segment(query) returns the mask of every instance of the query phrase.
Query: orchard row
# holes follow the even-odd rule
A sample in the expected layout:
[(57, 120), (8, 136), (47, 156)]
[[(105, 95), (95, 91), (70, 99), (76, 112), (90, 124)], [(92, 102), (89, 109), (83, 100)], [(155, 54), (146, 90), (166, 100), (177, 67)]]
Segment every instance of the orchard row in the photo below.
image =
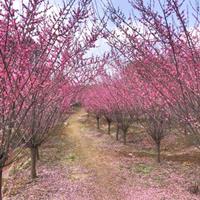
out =
[[(37, 177), (36, 168), (38, 149), (47, 140), (50, 131), (63, 122), (69, 117), (71, 105), (79, 100), (89, 112), (95, 113), (98, 122), (101, 115), (107, 119), (109, 132), (112, 121), (117, 122), (117, 138), (120, 129), (123, 133), (125, 144), (128, 129), (133, 122), (144, 122), (147, 132), (154, 139), (158, 152), (158, 161), (160, 161), (160, 145), (161, 141), (168, 131), (172, 124), (176, 123), (184, 129), (186, 134), (192, 135), (194, 145), (200, 149), (200, 49), (199, 40), (200, 34), (199, 23), (200, 15), (198, 1), (177, 1), (179, 0), (155, 1), (129, 0), (133, 15), (128, 16), (119, 9), (115, 8), (113, 3), (103, 4), (102, 12), (96, 12), (101, 6), (90, 0), (69, 0), (58, 7), (50, 5), (47, 0), (31, 0), (24, 2), (12, 0), (1, 0), (0, 5), (0, 189), (2, 185), (2, 172), (4, 168), (15, 161), (24, 148), (30, 149), (32, 162), (31, 173), (32, 178)], [(104, 55), (91, 56), (92, 49), (96, 46), (98, 39), (106, 41), (110, 48), (106, 49)]]

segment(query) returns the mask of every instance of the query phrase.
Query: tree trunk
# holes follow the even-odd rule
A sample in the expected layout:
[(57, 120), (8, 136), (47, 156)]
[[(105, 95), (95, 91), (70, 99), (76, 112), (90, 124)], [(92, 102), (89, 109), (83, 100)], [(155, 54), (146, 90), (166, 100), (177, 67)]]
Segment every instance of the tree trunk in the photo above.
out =
[(157, 162), (160, 163), (160, 142), (158, 142), (157, 145)]
[(37, 145), (36, 150), (36, 154), (37, 160), (40, 160), (39, 147)]
[(127, 130), (123, 130), (123, 137), (124, 143), (123, 141), (124, 145), (126, 145), (127, 141), (126, 138), (127, 134)]
[(108, 134), (110, 134), (111, 121), (108, 121)]
[(37, 177), (36, 168), (37, 154), (37, 147), (31, 147), (31, 178), (34, 179)]
[(119, 139), (119, 125), (117, 125), (116, 138), (117, 142)]
[(0, 168), (0, 200), (4, 199), (3, 198), (2, 192), (3, 180), (3, 170), (4, 169)]
[(100, 117), (98, 116), (96, 117), (97, 123), (97, 129), (100, 129)]

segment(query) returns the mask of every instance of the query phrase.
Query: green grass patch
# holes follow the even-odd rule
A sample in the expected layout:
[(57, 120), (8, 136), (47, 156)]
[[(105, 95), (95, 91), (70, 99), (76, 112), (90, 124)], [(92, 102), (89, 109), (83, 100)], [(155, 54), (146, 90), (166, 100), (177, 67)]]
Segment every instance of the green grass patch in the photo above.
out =
[(67, 160), (71, 161), (75, 161), (76, 159), (76, 155), (72, 154), (70, 154), (67, 156)]
[(137, 163), (139, 164), (135, 164), (134, 169), (135, 172), (138, 173), (146, 175), (150, 174), (153, 170), (155, 168), (153, 166), (145, 164), (146, 163)]

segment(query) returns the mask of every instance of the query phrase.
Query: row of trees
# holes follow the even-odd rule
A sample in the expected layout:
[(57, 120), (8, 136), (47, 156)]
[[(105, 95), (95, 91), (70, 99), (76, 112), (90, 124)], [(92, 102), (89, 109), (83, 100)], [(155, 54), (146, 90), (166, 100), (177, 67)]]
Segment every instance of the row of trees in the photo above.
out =
[(127, 142), (127, 134), (131, 126), (135, 123), (140, 123), (144, 127), (155, 143), (157, 148), (158, 156), (158, 162), (160, 162), (160, 149), (161, 141), (164, 137), (168, 131), (170, 127), (170, 120), (169, 107), (165, 104), (161, 95), (152, 87), (144, 81), (141, 81), (139, 75), (132, 70), (133, 65), (126, 65), (122, 70), (122, 63), (116, 68), (115, 66), (115, 74), (109, 76), (104, 73), (101, 78), (101, 81), (88, 87), (84, 92), (82, 96), (82, 103), (88, 112), (95, 114), (97, 122), (97, 128), (100, 128), (99, 122), (102, 117), (105, 119), (108, 125), (108, 134), (110, 134), (110, 127), (112, 122), (116, 124), (116, 140), (119, 140), (119, 133), (122, 132), (123, 139), (123, 143), (126, 144)]
[(199, 57), (200, 53), (199, 44), (199, 3), (196, 1), (179, 1), (175, 0), (161, 1), (147, 1), (145, 4), (143, 0), (133, 0), (129, 2), (136, 14), (128, 19), (118, 11), (111, 5), (109, 6), (110, 18), (118, 28), (118, 29), (123, 35), (122, 39), (114, 37), (108, 39), (112, 47), (115, 49), (131, 63), (135, 71), (140, 75), (140, 79), (155, 89), (158, 94), (162, 97), (162, 102), (164, 102), (169, 109), (169, 113), (173, 113), (187, 132), (193, 135), (193, 142), (199, 149), (200, 135), (200, 120), (199, 116), (200, 100), (200, 93), (199, 89), (200, 81), (200, 74)]
[[(111, 48), (110, 60), (106, 60), (109, 66), (94, 85), (89, 86), (87, 93), (87, 97), (83, 98), (83, 103), (88, 110), (96, 114), (98, 121), (100, 114), (109, 119), (108, 124), (112, 121), (117, 122), (117, 139), (119, 130), (122, 130), (124, 137), (124, 143), (126, 143), (126, 136), (129, 126), (135, 121), (145, 121), (145, 126), (149, 134), (156, 143), (158, 154), (158, 161), (160, 161), (160, 145), (161, 141), (170, 128), (171, 122), (177, 122), (184, 130), (184, 132), (191, 135), (193, 144), (197, 147), (200, 148), (200, 84), (200, 64), (199, 60), (200, 56), (199, 41), (199, 7), (198, 2), (194, 1), (190, 2), (173, 0), (161, 1), (130, 0), (130, 5), (133, 10), (133, 15), (127, 18), (121, 10), (116, 9), (111, 2), (106, 8), (108, 19), (115, 25), (115, 29), (111, 31), (108, 26), (104, 31), (104, 35)], [(107, 69), (109, 68), (110, 76), (109, 74)]]
[[(108, 3), (103, 18), (98, 21), (92, 8), (92, 0), (69, 0), (57, 9), (45, 0), (31, 0), (21, 3), (17, 11), (15, 0), (1, 0), (0, 5), (0, 189), (2, 185), (2, 174), (3, 168), (15, 160), (23, 148), (28, 147), (31, 152), (32, 167), (31, 174), (32, 178), (36, 177), (36, 165), (38, 149), (48, 136), (51, 129), (66, 119), (71, 104), (82, 89), (83, 85), (90, 83), (81, 97), (84, 105), (88, 111), (96, 114), (98, 128), (100, 116), (104, 116), (108, 124), (108, 133), (113, 122), (117, 123), (116, 139), (118, 139), (119, 131), (123, 131), (123, 140), (126, 145), (126, 137), (129, 127), (133, 122), (143, 120), (148, 132), (156, 143), (158, 154), (158, 161), (160, 161), (160, 143), (170, 126), (170, 122), (175, 120), (184, 128), (186, 133), (193, 135), (193, 144), (199, 147), (200, 143), (200, 71), (199, 60), (200, 56), (199, 41), (199, 6), (197, 1), (192, 2), (172, 0), (164, 1), (160, 0), (156, 1), (130, 0), (130, 5), (133, 10), (133, 15), (127, 18), (123, 12), (115, 8), (112, 3)], [(104, 37), (112, 49), (110, 54), (102, 59), (88, 56), (88, 50), (94, 47), (96, 40), (100, 37)], [(110, 21), (116, 26), (114, 31), (110, 29)]]
[[(0, 2), (0, 191), (2, 186), (2, 176), (3, 168), (17, 159), (23, 148), (29, 148), (31, 153), (31, 177), (36, 179), (36, 162), (39, 151), (38, 150), (42, 143), (46, 141), (50, 131), (57, 125), (63, 122), (69, 116), (68, 112), (77, 94), (81, 89), (80, 85), (89, 81), (97, 72), (97, 63), (101, 62), (99, 58), (87, 57), (88, 50), (95, 46), (95, 42), (102, 31), (93, 25), (95, 18), (92, 11), (91, 0), (71, 0), (57, 7), (50, 5), (48, 1), (44, 0), (33, 0), (25, 1), (3, 0)], [(0, 199), (2, 199), (2, 193), (0, 192)]]

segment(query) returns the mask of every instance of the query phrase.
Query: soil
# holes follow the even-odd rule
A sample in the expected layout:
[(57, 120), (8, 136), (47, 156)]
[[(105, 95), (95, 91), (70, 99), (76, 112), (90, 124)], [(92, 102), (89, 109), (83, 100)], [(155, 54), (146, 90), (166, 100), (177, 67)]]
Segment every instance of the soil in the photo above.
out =
[(32, 181), (30, 177), (30, 162), (26, 159), (12, 166), (6, 176), (9, 176), (4, 181), (4, 196), (6, 200), (104, 200), (185, 200), (195, 200), (200, 199), (199, 193), (193, 194), (189, 189), (199, 183), (199, 172), (200, 168), (199, 163), (199, 154), (182, 153), (176, 152), (173, 153), (165, 151), (162, 155), (162, 160), (161, 164), (156, 163), (156, 155), (154, 151), (141, 151), (141, 149), (148, 149), (143, 142), (135, 144), (131, 143), (124, 145), (119, 141), (115, 141), (114, 137), (114, 127), (111, 128), (113, 134), (109, 135), (106, 132), (106, 125), (101, 126), (101, 130), (96, 129), (96, 121), (92, 116), (88, 117), (88, 115), (83, 108), (78, 108), (71, 116), (64, 125), (60, 126), (55, 129), (47, 142), (41, 147), (40, 152), (41, 161), (39, 160), (37, 166), (38, 178)]

